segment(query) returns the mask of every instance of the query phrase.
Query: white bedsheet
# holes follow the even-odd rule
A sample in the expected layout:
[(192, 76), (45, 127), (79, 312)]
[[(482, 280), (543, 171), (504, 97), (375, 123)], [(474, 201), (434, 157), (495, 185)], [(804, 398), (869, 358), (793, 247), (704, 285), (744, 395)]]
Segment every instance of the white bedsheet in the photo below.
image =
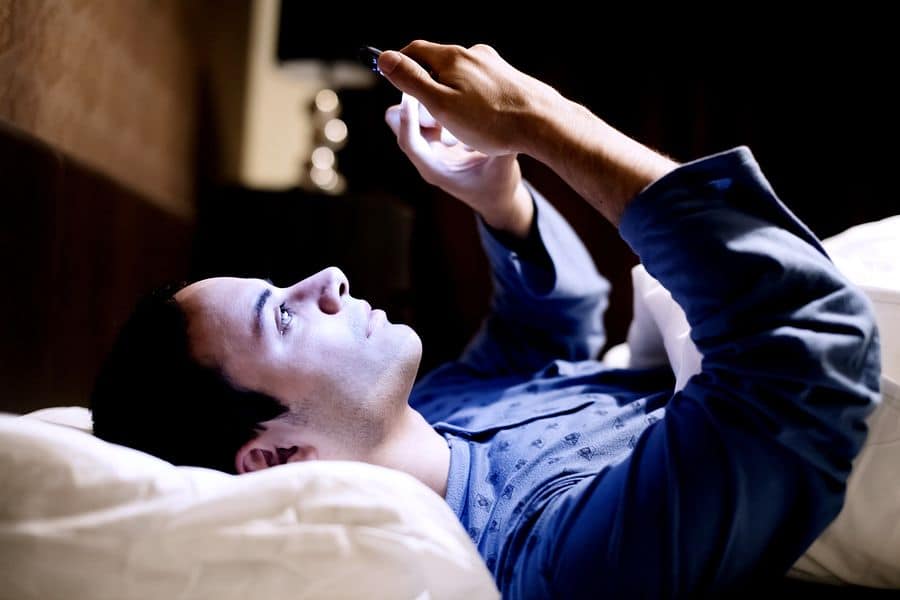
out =
[(360, 463), (323, 461), (281, 466), (248, 475), (233, 476), (208, 469), (177, 467), (143, 453), (99, 440), (88, 433), (26, 417), (0, 416), (0, 599), (193, 599), (382, 598), (387, 599), (498, 598), (497, 590), (475, 547), (444, 500), (414, 478), (400, 472)]

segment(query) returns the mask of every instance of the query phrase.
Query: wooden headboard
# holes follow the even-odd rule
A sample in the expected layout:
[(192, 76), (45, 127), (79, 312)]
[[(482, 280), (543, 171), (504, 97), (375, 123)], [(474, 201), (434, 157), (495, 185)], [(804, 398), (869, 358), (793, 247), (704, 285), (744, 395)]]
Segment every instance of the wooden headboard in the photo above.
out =
[(140, 293), (160, 283), (185, 277), (189, 265), (192, 224), (159, 209), (147, 199), (27, 135), (0, 124), (0, 163), (3, 215), (0, 219), (0, 271), (4, 280), (0, 297), (0, 314), (3, 322), (0, 340), (0, 411), (21, 412), (52, 405), (85, 405), (94, 376), (117, 331)]
[(196, 57), (179, 0), (135, 0), (127, 2), (62, 2), (55, 0), (3, 0), (0, 5), (0, 273), (4, 278), (0, 300), (0, 411), (22, 412), (49, 405), (85, 404), (97, 369), (116, 332), (139, 295), (163, 281), (182, 278), (188, 273), (195, 209)]

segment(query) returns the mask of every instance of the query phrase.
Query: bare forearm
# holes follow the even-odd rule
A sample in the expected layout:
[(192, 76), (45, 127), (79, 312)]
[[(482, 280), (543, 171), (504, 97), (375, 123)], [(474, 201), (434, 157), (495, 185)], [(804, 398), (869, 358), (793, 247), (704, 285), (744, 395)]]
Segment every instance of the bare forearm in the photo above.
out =
[(531, 196), (525, 186), (520, 182), (509, 202), (497, 203), (490, 207), (477, 211), (488, 225), (495, 229), (512, 235), (519, 239), (525, 239), (530, 231), (534, 217), (534, 207)]
[(644, 188), (678, 166), (675, 162), (657, 153), (613, 128), (584, 107), (565, 98), (552, 90), (536, 98), (532, 112), (526, 114), (523, 128), (528, 134), (523, 139), (522, 151), (545, 163), (614, 225), (618, 224), (627, 205)]

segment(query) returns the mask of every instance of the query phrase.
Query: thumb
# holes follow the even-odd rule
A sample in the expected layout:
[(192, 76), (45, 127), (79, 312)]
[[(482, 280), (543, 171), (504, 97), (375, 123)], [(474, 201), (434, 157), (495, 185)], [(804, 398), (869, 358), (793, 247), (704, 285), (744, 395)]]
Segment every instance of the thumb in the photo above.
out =
[(385, 120), (388, 125), (395, 135), (399, 135), (400, 119), (400, 113), (401, 109), (400, 105), (393, 105), (386, 110), (385, 115)]
[(417, 98), (427, 104), (440, 92), (440, 84), (430, 76), (426, 69), (409, 57), (397, 51), (389, 50), (382, 53), (378, 60), (378, 67), (381, 73), (398, 89)]

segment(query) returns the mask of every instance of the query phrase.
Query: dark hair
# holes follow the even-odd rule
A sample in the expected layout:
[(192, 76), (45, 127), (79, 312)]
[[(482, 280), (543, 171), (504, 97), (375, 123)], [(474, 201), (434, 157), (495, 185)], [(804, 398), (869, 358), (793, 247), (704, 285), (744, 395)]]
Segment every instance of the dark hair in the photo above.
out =
[(236, 388), (219, 369), (202, 366), (191, 353), (186, 315), (173, 296), (187, 284), (179, 283), (158, 289), (142, 298), (119, 334), (97, 377), (91, 399), (94, 434), (104, 440), (138, 449), (178, 465), (202, 466), (235, 474), (235, 455), (242, 445), (256, 436), (264, 428), (259, 424), (287, 412), (287, 408), (268, 395)]

